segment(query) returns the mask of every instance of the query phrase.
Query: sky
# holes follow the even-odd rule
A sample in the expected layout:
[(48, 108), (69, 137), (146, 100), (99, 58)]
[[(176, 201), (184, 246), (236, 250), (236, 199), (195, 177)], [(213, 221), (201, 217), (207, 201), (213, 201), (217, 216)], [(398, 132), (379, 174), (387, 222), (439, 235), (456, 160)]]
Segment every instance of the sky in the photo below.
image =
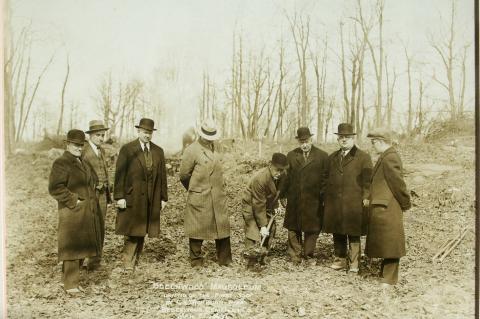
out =
[[(57, 113), (64, 76), (67, 54), (71, 65), (66, 102), (78, 104), (82, 110), (78, 123), (79, 127), (86, 128), (89, 120), (96, 116), (95, 98), (99, 81), (110, 71), (116, 78), (136, 78), (145, 80), (155, 85), (154, 76), (156, 70), (167, 70), (174, 67), (179, 73), (181, 81), (169, 86), (156, 88), (164, 98), (164, 106), (173, 112), (175, 125), (182, 129), (194, 124), (196, 119), (196, 108), (201, 90), (201, 76), (206, 69), (213, 79), (221, 86), (228, 77), (232, 51), (232, 35), (235, 30), (243, 34), (246, 46), (259, 51), (263, 46), (270, 55), (282, 33), (287, 42), (292, 40), (283, 14), (295, 9), (310, 13), (312, 25), (312, 41), (320, 42), (327, 34), (331, 47), (330, 70), (332, 74), (338, 73), (338, 63), (334, 57), (338, 52), (338, 24), (341, 17), (347, 18), (352, 14), (355, 1), (340, 1), (208, 0), (198, 1), (176, 0), (146, 0), (142, 1), (124, 0), (10, 0), (12, 29), (18, 33), (24, 25), (30, 24), (36, 40), (32, 49), (32, 70), (38, 72), (54, 53), (54, 60), (41, 84), (34, 107), (47, 108), (54, 118)], [(412, 0), (398, 1), (386, 0), (384, 37), (388, 39), (387, 48), (391, 65), (395, 65), (398, 72), (404, 74), (405, 67), (401, 44), (405, 43), (416, 60), (425, 62), (440, 70), (439, 60), (433, 54), (427, 38), (427, 34), (439, 35), (440, 25), (439, 15), (448, 15), (450, 0)], [(460, 24), (458, 30), (460, 36), (472, 42), (468, 63), (468, 76), (467, 97), (473, 98), (474, 78), (473, 32), (474, 26), (473, 1), (460, 0), (457, 8)], [(398, 97), (405, 99), (405, 85), (400, 83)], [(442, 96), (443, 92), (432, 85), (431, 94)], [(338, 86), (334, 79), (330, 82), (332, 86)], [(373, 1), (362, 1), (368, 5)]]

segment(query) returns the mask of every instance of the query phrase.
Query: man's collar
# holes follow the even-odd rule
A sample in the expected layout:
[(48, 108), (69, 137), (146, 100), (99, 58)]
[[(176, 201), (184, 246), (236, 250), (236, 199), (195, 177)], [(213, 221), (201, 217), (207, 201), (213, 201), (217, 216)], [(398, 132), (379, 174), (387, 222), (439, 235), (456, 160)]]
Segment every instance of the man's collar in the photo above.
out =
[(142, 142), (139, 138), (138, 140), (142, 149), (143, 152), (144, 150), (145, 143), (147, 146), (147, 148), (150, 152), (150, 142), (145, 142), (147, 143)]
[(99, 147), (92, 142), (91, 140), (88, 140), (88, 144), (89, 143), (91, 147), (98, 156), (98, 153)]

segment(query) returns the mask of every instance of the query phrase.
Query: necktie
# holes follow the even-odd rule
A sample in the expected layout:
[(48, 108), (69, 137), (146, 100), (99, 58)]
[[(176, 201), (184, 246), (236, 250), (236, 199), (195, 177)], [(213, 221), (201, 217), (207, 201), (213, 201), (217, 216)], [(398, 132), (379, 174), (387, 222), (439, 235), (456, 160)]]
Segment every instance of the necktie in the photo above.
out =
[(308, 152), (304, 152), (303, 154), (305, 162), (307, 161), (308, 157)]

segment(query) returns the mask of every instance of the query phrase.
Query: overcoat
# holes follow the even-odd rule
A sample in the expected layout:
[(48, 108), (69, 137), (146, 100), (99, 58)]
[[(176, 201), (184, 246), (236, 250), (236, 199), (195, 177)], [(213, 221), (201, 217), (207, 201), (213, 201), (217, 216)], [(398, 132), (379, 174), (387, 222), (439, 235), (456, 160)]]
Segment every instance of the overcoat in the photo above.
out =
[(256, 173), (249, 182), (242, 196), (242, 204), (243, 208), (242, 212), (245, 224), (245, 234), (246, 238), (256, 241), (260, 241), (261, 239), (259, 231), (259, 228), (267, 226), (269, 220), (266, 213), (271, 213), (278, 205), (279, 192), (273, 178), (269, 167), (265, 167)]
[(230, 228), (229, 217), (226, 206), (226, 198), (223, 175), (223, 170), (221, 160), (221, 155), (213, 149), (197, 140), (186, 148), (182, 156), (181, 164), (179, 170), (180, 180), (184, 186), (188, 191), (184, 222), (185, 235), (190, 238), (208, 240), (226, 238), (230, 236)]
[(82, 163), (73, 155), (66, 150), (62, 155), (54, 161), (50, 174), (48, 187), (50, 195), (56, 199), (58, 203), (58, 212), (59, 216), (58, 225), (58, 258), (60, 261), (67, 260), (74, 260), (97, 256), (101, 254), (101, 247), (103, 240), (102, 236), (104, 227), (104, 222), (103, 217), (98, 206), (98, 201), (95, 191), (95, 185), (97, 181), (97, 176), (88, 162), (84, 161)]
[(301, 149), (297, 148), (287, 154), (287, 158), (289, 165), (286, 182), (282, 184), (280, 197), (287, 196), (287, 204), (284, 222), (284, 227), (291, 231), (314, 232), (319, 232), (322, 226), (323, 212), (323, 197), (325, 188), (328, 156), (326, 152), (312, 145), (312, 147), (306, 162)]
[(333, 152), (329, 157), (328, 166), (328, 180), (325, 195), (325, 201), (323, 231), (327, 233), (331, 233), (355, 236), (366, 235), (367, 217), (368, 210), (363, 208), (363, 200), (369, 198), (369, 191), (372, 169), (372, 161), (370, 155), (354, 146), (343, 159), (341, 159), (342, 149)]
[(140, 143), (139, 138), (126, 144), (120, 149), (116, 165), (114, 188), (114, 200), (126, 199), (126, 210), (118, 210), (116, 221), (116, 234), (142, 237), (148, 234), (149, 237), (159, 237), (160, 231), (160, 221), (161, 201), (168, 201), (166, 169), (163, 149), (150, 141), (150, 150), (152, 157), (152, 189), (151, 194), (148, 194), (148, 187), (147, 172), (145, 156)]
[(373, 170), (370, 191), (370, 210), (365, 253), (371, 258), (399, 258), (406, 255), (404, 230), (403, 221), (403, 211), (407, 210), (411, 207), (410, 196), (406, 188), (402, 173), (403, 169), (401, 160), (395, 149), (391, 147), (381, 154)]

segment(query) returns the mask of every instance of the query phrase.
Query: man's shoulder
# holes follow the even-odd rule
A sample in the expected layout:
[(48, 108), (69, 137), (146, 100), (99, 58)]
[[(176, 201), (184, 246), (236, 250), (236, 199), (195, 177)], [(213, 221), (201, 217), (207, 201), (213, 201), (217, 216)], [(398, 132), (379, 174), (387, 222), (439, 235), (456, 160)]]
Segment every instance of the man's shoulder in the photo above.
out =
[(152, 142), (150, 142), (151, 147), (152, 151), (158, 151), (162, 153), (164, 153), (164, 151), (162, 147)]
[(72, 159), (68, 156), (67, 152), (64, 152), (62, 155), (55, 159), (52, 166), (54, 169), (57, 168), (66, 168), (72, 165)]

